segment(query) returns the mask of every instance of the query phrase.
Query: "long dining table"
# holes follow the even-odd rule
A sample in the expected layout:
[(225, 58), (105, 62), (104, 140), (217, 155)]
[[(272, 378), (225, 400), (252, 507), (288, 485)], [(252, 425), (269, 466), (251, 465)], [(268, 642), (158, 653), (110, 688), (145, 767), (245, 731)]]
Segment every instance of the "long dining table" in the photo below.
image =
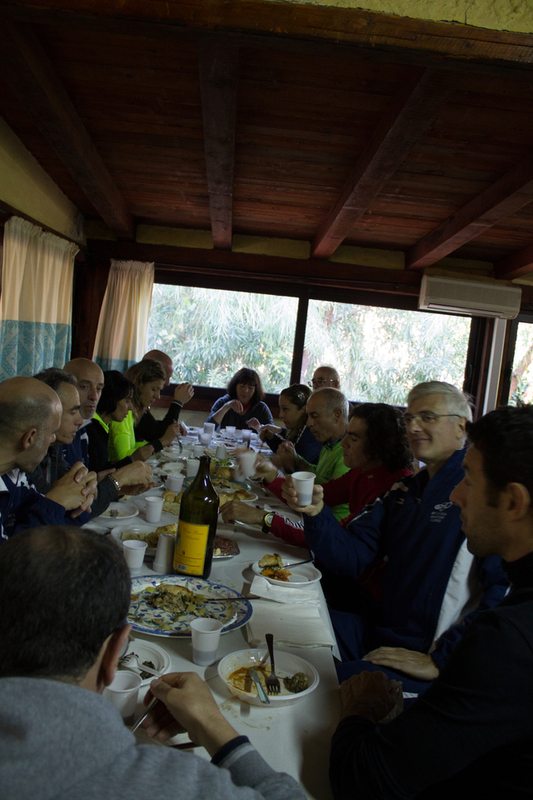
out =
[[(163, 648), (170, 656), (170, 671), (194, 671), (207, 681), (222, 713), (239, 733), (247, 736), (264, 758), (277, 770), (286, 772), (298, 780), (309, 798), (328, 800), (331, 796), (328, 778), (328, 763), (331, 738), (340, 718), (340, 698), (332, 651), (330, 646), (290, 647), (285, 645), (274, 648), (298, 655), (314, 666), (320, 677), (319, 685), (310, 695), (289, 706), (279, 707), (250, 705), (231, 694), (217, 673), (217, 663), (203, 668), (193, 663), (190, 637), (156, 636), (133, 630), (134, 640), (145, 640)], [(239, 523), (224, 525), (220, 516), (216, 533), (232, 538), (238, 545), (240, 553), (230, 558), (214, 559), (209, 579), (248, 596), (254, 576), (251, 565), (267, 553), (275, 552), (294, 561), (311, 557), (307, 549), (292, 546), (273, 536), (262, 532), (258, 527)], [(222, 633), (217, 654), (217, 662), (228, 653), (252, 648), (246, 638), (247, 626)], [(283, 510), (283, 503), (261, 489), (253, 505)], [(321, 588), (318, 583), (320, 617), (332, 634), (331, 624)], [(144, 560), (142, 575), (151, 576), (155, 574), (150, 561)], [(140, 510), (140, 520), (144, 514), (144, 497), (130, 498)], [(176, 517), (164, 512), (160, 525), (176, 522)], [(202, 757), (210, 758), (201, 747), (193, 751)], [(279, 603), (267, 601), (273, 605), (273, 616), (279, 609)], [(141, 732), (138, 740), (150, 741)], [(143, 707), (140, 703), (136, 712), (141, 715)], [(188, 736), (182, 735), (175, 742), (186, 740)]]

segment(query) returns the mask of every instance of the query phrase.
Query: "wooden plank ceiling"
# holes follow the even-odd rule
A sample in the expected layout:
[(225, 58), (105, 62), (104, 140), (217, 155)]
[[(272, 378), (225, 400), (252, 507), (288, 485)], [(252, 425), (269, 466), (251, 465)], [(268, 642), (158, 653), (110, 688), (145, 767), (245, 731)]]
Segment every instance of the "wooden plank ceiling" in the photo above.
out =
[(501, 33), (353, 11), (263, 2), (222, 3), (211, 0), (167, 3), (97, 0), (70, 3), (58, 1), (0, 3), (0, 113), (47, 172), (88, 219), (103, 220), (118, 239), (133, 241), (140, 223), (212, 231), (215, 249), (230, 250), (234, 233), (310, 241), (312, 258), (329, 259), (341, 244), (405, 251), (406, 268), (419, 271), (447, 256), (493, 262), (496, 277), (518, 277), (533, 271), (533, 36)]

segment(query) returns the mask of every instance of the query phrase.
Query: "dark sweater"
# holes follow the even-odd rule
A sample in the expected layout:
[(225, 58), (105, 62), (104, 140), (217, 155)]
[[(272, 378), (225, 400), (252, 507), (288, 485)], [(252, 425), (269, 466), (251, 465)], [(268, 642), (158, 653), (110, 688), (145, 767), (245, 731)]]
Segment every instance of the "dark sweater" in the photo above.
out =
[(468, 628), (437, 680), (414, 704), (388, 725), (376, 726), (362, 717), (348, 717), (340, 723), (333, 738), (330, 767), (330, 778), (336, 800), (426, 797), (435, 800), (459, 796), (501, 799), (531, 796), (533, 789), (533, 693), (530, 686), (533, 669), (533, 552), (518, 561), (504, 565), (512, 584), (511, 592), (498, 607), (484, 613)]

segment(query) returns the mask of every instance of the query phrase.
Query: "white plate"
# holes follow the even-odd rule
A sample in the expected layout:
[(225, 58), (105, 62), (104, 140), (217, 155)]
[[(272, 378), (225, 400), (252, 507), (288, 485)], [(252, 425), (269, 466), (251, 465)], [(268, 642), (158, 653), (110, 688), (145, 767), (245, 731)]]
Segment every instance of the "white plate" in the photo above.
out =
[[(311, 585), (316, 583), (321, 579), (322, 575), (320, 571), (311, 563), (295, 567), (289, 570), (291, 574), (288, 582), (277, 580), (277, 579), (265, 576), (268, 582), (274, 585), (290, 588), (306, 588)], [(263, 568), (259, 567), (259, 562), (255, 562), (251, 567), (255, 574), (261, 575)], [(282, 559), (284, 564), (292, 563), (296, 559), (287, 557)]]
[(177, 462), (167, 464), (161, 468), (162, 473), (166, 475), (177, 474), (182, 474), (184, 466), (181, 461), (175, 461)]
[[(98, 518), (100, 523), (110, 523), (114, 527), (119, 523), (139, 515), (139, 509), (132, 503), (112, 502), (106, 510)], [(110, 511), (117, 511), (118, 515), (111, 514)]]
[[(135, 653), (138, 657), (138, 661), (141, 666), (144, 661), (149, 661), (153, 663), (153, 668), (163, 674), (167, 673), (170, 669), (171, 661), (169, 654), (163, 648), (158, 645), (138, 639), (136, 639), (129, 643), (128, 653)], [(132, 658), (131, 662), (122, 663), (119, 661), (118, 669), (123, 670), (130, 670), (139, 675), (143, 668), (138, 668), (134, 665), (136, 660)], [(155, 677), (151, 675), (142, 680), (142, 685), (148, 685)]]
[[(257, 667), (266, 655), (266, 649), (250, 649), (232, 653), (221, 660), (218, 665), (218, 674), (230, 692), (249, 704), (270, 709), (276, 706), (288, 706), (304, 700), (319, 686), (319, 675), (315, 668), (308, 662), (298, 656), (275, 649), (274, 653), (276, 669), (276, 674), (280, 679), (280, 695), (268, 695), (270, 705), (266, 705), (260, 702), (255, 685), (252, 684), (250, 692), (245, 692), (229, 683), (228, 679), (231, 674), (242, 667)], [(299, 693), (292, 693), (285, 688), (282, 678), (292, 676), (297, 672), (304, 672), (308, 677), (308, 688)], [(270, 665), (267, 658), (266, 666), (268, 674), (270, 671)]]
[[(136, 520), (134, 524), (114, 527), (111, 531), (111, 535), (119, 545), (122, 545), (123, 540), (123, 534), (128, 533), (142, 534), (143, 536), (157, 529), (161, 525), (157, 524), (150, 525), (140, 520)], [(145, 557), (155, 557), (157, 548), (153, 547), (147, 547), (145, 551)]]

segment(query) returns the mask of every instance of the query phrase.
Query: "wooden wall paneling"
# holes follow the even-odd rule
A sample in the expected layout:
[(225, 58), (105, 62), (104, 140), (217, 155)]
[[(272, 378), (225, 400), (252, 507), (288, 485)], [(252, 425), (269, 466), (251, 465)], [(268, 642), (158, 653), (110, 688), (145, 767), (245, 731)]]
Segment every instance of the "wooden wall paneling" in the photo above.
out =
[(46, 54), (32, 31), (5, 17), (0, 20), (0, 57), (4, 72), (17, 95), (77, 182), (111, 229), (119, 236), (126, 238), (134, 238), (133, 221), (115, 184), (93, 144), (70, 99), (56, 75)]

